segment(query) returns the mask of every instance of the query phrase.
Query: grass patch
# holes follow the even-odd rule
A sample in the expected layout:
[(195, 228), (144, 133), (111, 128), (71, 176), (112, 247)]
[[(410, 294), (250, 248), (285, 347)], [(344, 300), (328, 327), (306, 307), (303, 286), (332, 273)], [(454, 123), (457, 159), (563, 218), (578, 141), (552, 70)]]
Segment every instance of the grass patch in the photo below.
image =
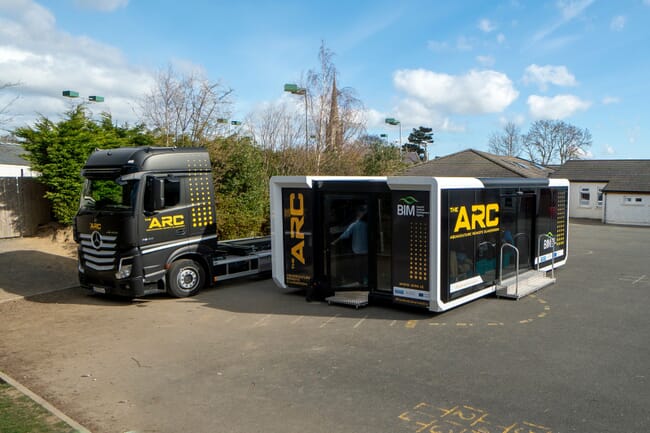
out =
[(39, 405), (5, 382), (0, 379), (0, 433), (76, 433), (76, 431), (59, 419), (44, 409)]

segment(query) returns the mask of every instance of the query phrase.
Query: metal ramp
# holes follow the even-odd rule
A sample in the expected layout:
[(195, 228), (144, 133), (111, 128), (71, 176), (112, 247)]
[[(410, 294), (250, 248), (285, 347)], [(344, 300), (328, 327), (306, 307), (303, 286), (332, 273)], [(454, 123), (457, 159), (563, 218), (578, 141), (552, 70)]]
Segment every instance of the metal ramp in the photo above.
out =
[(333, 304), (337, 304), (351, 306), (355, 307), (357, 309), (368, 305), (368, 299), (369, 291), (340, 291), (334, 293), (336, 295), (325, 298), (329, 305)]
[[(519, 299), (537, 291), (544, 287), (555, 283), (554, 268), (555, 246), (553, 241), (553, 250), (551, 256), (551, 268), (550, 272), (551, 276), (547, 276), (547, 272), (539, 270), (541, 260), (537, 261), (537, 270), (529, 270), (520, 275), (519, 268), (519, 251), (517, 247), (509, 243), (503, 243), (500, 254), (499, 275), (503, 275), (503, 252), (504, 248), (511, 248), (515, 254), (515, 260), (516, 266), (515, 275), (504, 280), (500, 278), (496, 286), (496, 292), (497, 297), (505, 297), (515, 299)], [(546, 238), (553, 239), (550, 235), (544, 234), (539, 236), (538, 241), (537, 257), (540, 256), (542, 240)]]
[(508, 278), (497, 284), (496, 289), (496, 293), (497, 297), (503, 297), (515, 299), (521, 298), (537, 291), (556, 282), (556, 278), (546, 276), (546, 272), (543, 272), (535, 270), (530, 270), (521, 274)]

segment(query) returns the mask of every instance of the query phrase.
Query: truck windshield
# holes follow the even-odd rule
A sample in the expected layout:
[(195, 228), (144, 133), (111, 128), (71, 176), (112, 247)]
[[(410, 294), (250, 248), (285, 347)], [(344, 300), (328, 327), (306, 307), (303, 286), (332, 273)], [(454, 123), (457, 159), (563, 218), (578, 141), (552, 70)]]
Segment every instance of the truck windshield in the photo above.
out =
[(123, 181), (119, 179), (86, 179), (82, 191), (80, 206), (80, 211), (94, 211), (107, 210), (125, 212), (132, 211), (135, 205), (137, 194), (138, 180)]

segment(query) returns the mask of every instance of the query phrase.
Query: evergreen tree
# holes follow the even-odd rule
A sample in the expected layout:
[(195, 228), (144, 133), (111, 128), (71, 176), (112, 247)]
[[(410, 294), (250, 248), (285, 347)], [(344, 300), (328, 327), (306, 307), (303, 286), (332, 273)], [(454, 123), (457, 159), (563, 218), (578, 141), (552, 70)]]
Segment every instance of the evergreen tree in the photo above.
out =
[(80, 104), (65, 114), (65, 118), (57, 124), (45, 117), (41, 117), (33, 127), (23, 127), (15, 130), (14, 135), (20, 139), (27, 153), (26, 157), (32, 164), (32, 168), (41, 173), (39, 180), (46, 185), (47, 191), (45, 197), (51, 201), (53, 214), (56, 220), (64, 224), (70, 224), (77, 211), (82, 184), (81, 170), (89, 155), (97, 148), (111, 148), (127, 146), (150, 145), (154, 142), (141, 126), (133, 128), (113, 126), (110, 114), (103, 113), (99, 122), (91, 120), (84, 105)]
[(409, 134), (408, 138), (408, 142), (403, 145), (403, 150), (406, 152), (416, 152), (421, 162), (427, 158), (427, 148), (428, 144), (432, 144), (434, 142), (433, 137), (432, 128), (421, 126), (417, 129), (413, 129), (412, 133)]

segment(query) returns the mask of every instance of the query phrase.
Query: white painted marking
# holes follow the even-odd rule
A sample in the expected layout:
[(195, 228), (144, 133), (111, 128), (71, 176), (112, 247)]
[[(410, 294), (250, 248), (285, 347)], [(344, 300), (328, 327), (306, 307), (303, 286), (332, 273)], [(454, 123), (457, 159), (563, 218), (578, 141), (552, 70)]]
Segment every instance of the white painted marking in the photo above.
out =
[(366, 320), (368, 316), (367, 315), (365, 316), (356, 323), (356, 324), (352, 327), (356, 329), (357, 328)]

